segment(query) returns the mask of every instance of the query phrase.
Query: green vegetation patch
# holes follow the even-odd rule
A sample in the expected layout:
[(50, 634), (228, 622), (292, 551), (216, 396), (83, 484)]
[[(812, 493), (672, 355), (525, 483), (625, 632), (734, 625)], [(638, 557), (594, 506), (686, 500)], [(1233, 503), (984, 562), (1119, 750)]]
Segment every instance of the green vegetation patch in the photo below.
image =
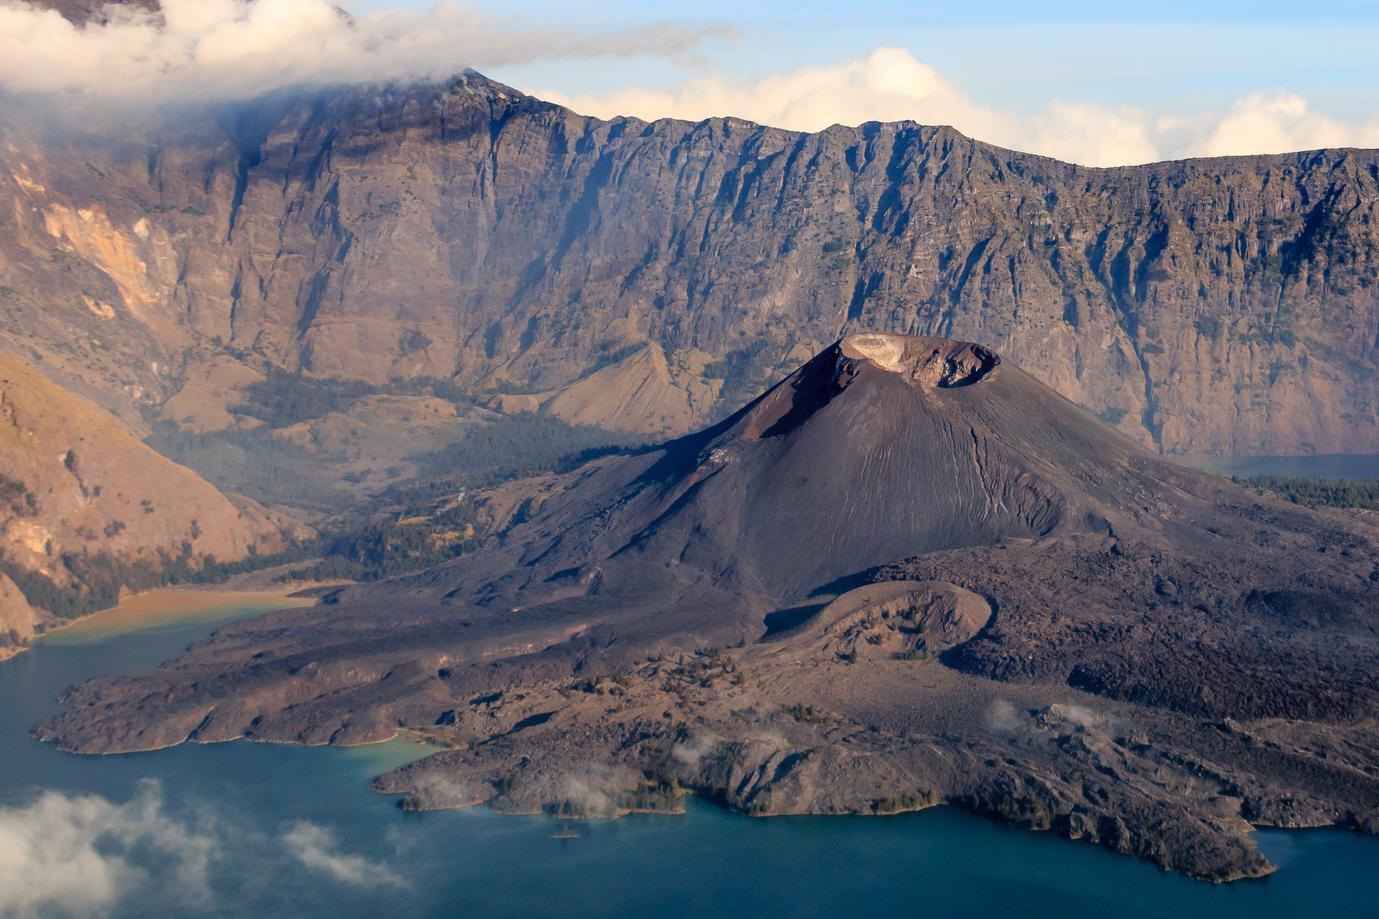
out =
[(1098, 413), (1097, 417), (1108, 425), (1115, 426), (1119, 424), (1127, 414), (1127, 410), (1117, 406), (1111, 406)]
[(124, 590), (141, 591), (178, 584), (217, 583), (232, 575), (270, 565), (283, 563), (312, 550), (316, 546), (305, 543), (273, 556), (260, 556), (252, 552), (241, 561), (222, 563), (209, 555), (195, 556), (190, 543), (183, 543), (178, 553), (159, 550), (156, 557), (125, 562), (105, 552), (66, 552), (57, 560), (77, 587), (61, 586), (49, 577), (16, 564), (0, 553), (0, 571), (12, 580), (31, 605), (47, 610), (59, 619), (71, 619), (117, 605)]
[(1263, 495), (1275, 496), (1296, 504), (1312, 508), (1325, 507), (1356, 508), (1379, 510), (1379, 480), (1354, 480), (1299, 478), (1262, 475), (1245, 477), (1233, 476), (1233, 481)]
[(322, 417), (332, 412), (345, 410), (361, 398), (380, 392), (380, 387), (363, 381), (334, 379), (315, 379), (277, 369), (270, 369), (265, 379), (251, 384), (244, 389), (244, 401), (229, 408), (232, 413), (253, 417), (272, 427), (285, 427), (304, 421)]
[(436, 565), (467, 553), (479, 544), (487, 531), (487, 523), (472, 497), (463, 495), (443, 501), (440, 505), (410, 504), (365, 519), (336, 524), (317, 541), (320, 560), (290, 571), (286, 577), (299, 580), (323, 580), (343, 578), (370, 581)]
[(420, 478), (449, 477), (462, 487), (483, 488), (508, 480), (551, 471), (563, 471), (597, 456), (637, 448), (645, 439), (617, 434), (598, 427), (571, 424), (539, 412), (500, 416), (493, 421), (464, 429), (455, 441), (440, 449), (413, 458), (420, 470)]

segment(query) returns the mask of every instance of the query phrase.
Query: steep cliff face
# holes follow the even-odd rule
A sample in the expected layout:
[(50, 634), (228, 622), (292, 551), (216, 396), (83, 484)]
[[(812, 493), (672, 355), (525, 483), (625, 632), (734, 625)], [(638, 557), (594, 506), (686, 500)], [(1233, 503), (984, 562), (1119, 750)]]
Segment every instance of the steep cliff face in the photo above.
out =
[(251, 551), (276, 552), (292, 536), (306, 532), (244, 499), (230, 499), (194, 473), (155, 454), (94, 403), (66, 391), (24, 363), (0, 355), (0, 572), (0, 646), (18, 647), (46, 622), (108, 604), (127, 586), (143, 586), (175, 568), (195, 572), (209, 556), (223, 562), (242, 559)]
[(188, 367), (227, 349), (328, 378), (448, 377), (474, 392), (553, 394), (653, 343), (674, 367), (696, 366), (692, 380), (670, 373), (655, 409), (608, 399), (609, 426), (686, 431), (846, 331), (877, 330), (973, 338), (1035, 369), (1043, 381), (1143, 442), (1174, 452), (1359, 452), (1379, 450), (1379, 153), (1348, 150), (1179, 162), (1098, 171), (995, 148), (945, 128), (899, 123), (798, 134), (725, 118), (698, 123), (591, 119), (468, 74), (439, 85), (353, 87), (259, 101), (152, 127), (39, 137), (13, 120), (0, 156), (7, 205), (0, 207), (0, 284), (6, 333), (99, 385), (155, 402), (169, 396)]

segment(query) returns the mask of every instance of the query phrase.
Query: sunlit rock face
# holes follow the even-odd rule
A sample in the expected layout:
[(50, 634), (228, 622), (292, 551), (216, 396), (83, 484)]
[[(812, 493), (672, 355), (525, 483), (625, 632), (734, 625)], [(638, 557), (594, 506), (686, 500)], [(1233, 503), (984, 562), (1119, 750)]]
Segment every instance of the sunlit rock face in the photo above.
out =
[(869, 360), (884, 369), (907, 376), (926, 385), (947, 388), (969, 385), (980, 381), (1000, 363), (1000, 358), (992, 351), (976, 344), (930, 337), (868, 333), (847, 336), (839, 344), (840, 351), (845, 357)]

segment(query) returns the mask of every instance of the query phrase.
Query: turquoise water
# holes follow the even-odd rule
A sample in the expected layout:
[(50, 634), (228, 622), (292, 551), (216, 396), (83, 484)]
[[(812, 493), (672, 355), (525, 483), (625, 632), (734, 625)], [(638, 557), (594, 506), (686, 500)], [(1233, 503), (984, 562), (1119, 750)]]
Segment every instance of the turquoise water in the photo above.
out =
[(1179, 461), (1223, 475), (1255, 476), (1260, 475), (1312, 478), (1343, 479), (1379, 479), (1379, 455), (1329, 454), (1312, 456), (1252, 456), (1230, 457), (1192, 456), (1174, 457)]
[[(1260, 845), (1282, 870), (1269, 879), (1219, 887), (1194, 882), (1091, 846), (1009, 828), (947, 808), (887, 818), (747, 818), (694, 802), (686, 816), (642, 816), (576, 825), (578, 840), (552, 840), (557, 825), (543, 818), (501, 817), (482, 810), (411, 814), (366, 789), (369, 776), (411, 753), (399, 743), (352, 750), (233, 743), (109, 757), (74, 757), (28, 739), (26, 728), (56, 708), (55, 698), (66, 685), (92, 675), (150, 668), (208, 632), (212, 625), (200, 622), (108, 638), (92, 644), (41, 646), (0, 666), (0, 838), (64, 809), (33, 804), (43, 791), (62, 793), (47, 804), (89, 795), (123, 808), (106, 822), (94, 857), (117, 861), (126, 879), (100, 904), (117, 915), (218, 914), (372, 916), (581, 916), (906, 915), (944, 917), (1012, 914), (1028, 917), (1083, 915), (1204, 917), (1379, 916), (1379, 840), (1341, 831), (1259, 833)], [(0, 915), (24, 893), (0, 856)], [(44, 823), (44, 846), (62, 836)], [(205, 863), (179, 856), (179, 851), (201, 852)], [(140, 824), (143, 835), (121, 827), (121, 821)]]

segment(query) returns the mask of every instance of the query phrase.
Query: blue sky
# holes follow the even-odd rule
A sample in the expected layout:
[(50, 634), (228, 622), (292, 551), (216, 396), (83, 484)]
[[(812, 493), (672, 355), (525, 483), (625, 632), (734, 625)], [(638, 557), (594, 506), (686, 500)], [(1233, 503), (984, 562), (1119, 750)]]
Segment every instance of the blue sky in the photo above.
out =
[[(596, 114), (697, 117), (725, 113), (785, 122), (788, 127), (815, 128), (835, 114), (840, 121), (897, 116), (931, 121), (946, 117), (971, 134), (985, 130), (993, 141), (1099, 164), (1205, 153), (1267, 152), (1315, 145), (1379, 145), (1379, 3), (1344, 0), (1304, 3), (1271, 0), (1204, 2), (1111, 3), (1082, 0), (1036, 3), (1001, 0), (983, 3), (871, 0), (849, 3), (709, 0), (654, 4), (621, 1), (577, 4), (547, 0), (502, 3), (478, 0), (479, 7), (515, 28), (562, 28), (593, 34), (669, 22), (688, 27), (722, 27), (732, 33), (700, 41), (691, 53), (670, 59), (651, 57), (538, 61), (490, 67), (490, 76)], [(898, 99), (826, 106), (792, 119), (788, 99), (773, 107), (755, 103), (763, 82), (807, 68), (846, 67), (880, 48), (895, 49), (928, 68), (964, 101), (933, 104), (932, 95), (912, 100), (912, 115)], [(1107, 111), (1117, 140), (1088, 135)], [(395, 0), (370, 0), (357, 9), (390, 5)], [(853, 88), (857, 95), (873, 79), (863, 74)], [(735, 105), (744, 111), (714, 110)]]
[[(737, 39), (705, 42), (699, 50), (704, 64), (723, 74), (746, 77), (856, 58), (879, 46), (903, 47), (984, 102), (995, 105), (1035, 106), (1052, 97), (1088, 99), (1108, 104), (1146, 106), (1193, 114), (1257, 91), (1283, 89), (1306, 96), (1315, 108), (1342, 118), (1373, 115), (1379, 93), (1379, 3), (1348, 0), (1306, 3), (1269, 1), (1118, 3), (1100, 2), (895, 2), (876, 0), (848, 3), (707, 0), (653, 4), (629, 2), (575, 3), (539, 0), (499, 3), (482, 0), (478, 5), (496, 16), (539, 26), (562, 25), (576, 30), (603, 31), (667, 21), (695, 26), (726, 26), (739, 31)], [(647, 59), (545, 63), (496, 69), (495, 77), (525, 86), (557, 86), (572, 95), (621, 88), (629, 83), (663, 88), (684, 79), (686, 68)], [(356, 9), (395, 5), (391, 0), (353, 4)]]

